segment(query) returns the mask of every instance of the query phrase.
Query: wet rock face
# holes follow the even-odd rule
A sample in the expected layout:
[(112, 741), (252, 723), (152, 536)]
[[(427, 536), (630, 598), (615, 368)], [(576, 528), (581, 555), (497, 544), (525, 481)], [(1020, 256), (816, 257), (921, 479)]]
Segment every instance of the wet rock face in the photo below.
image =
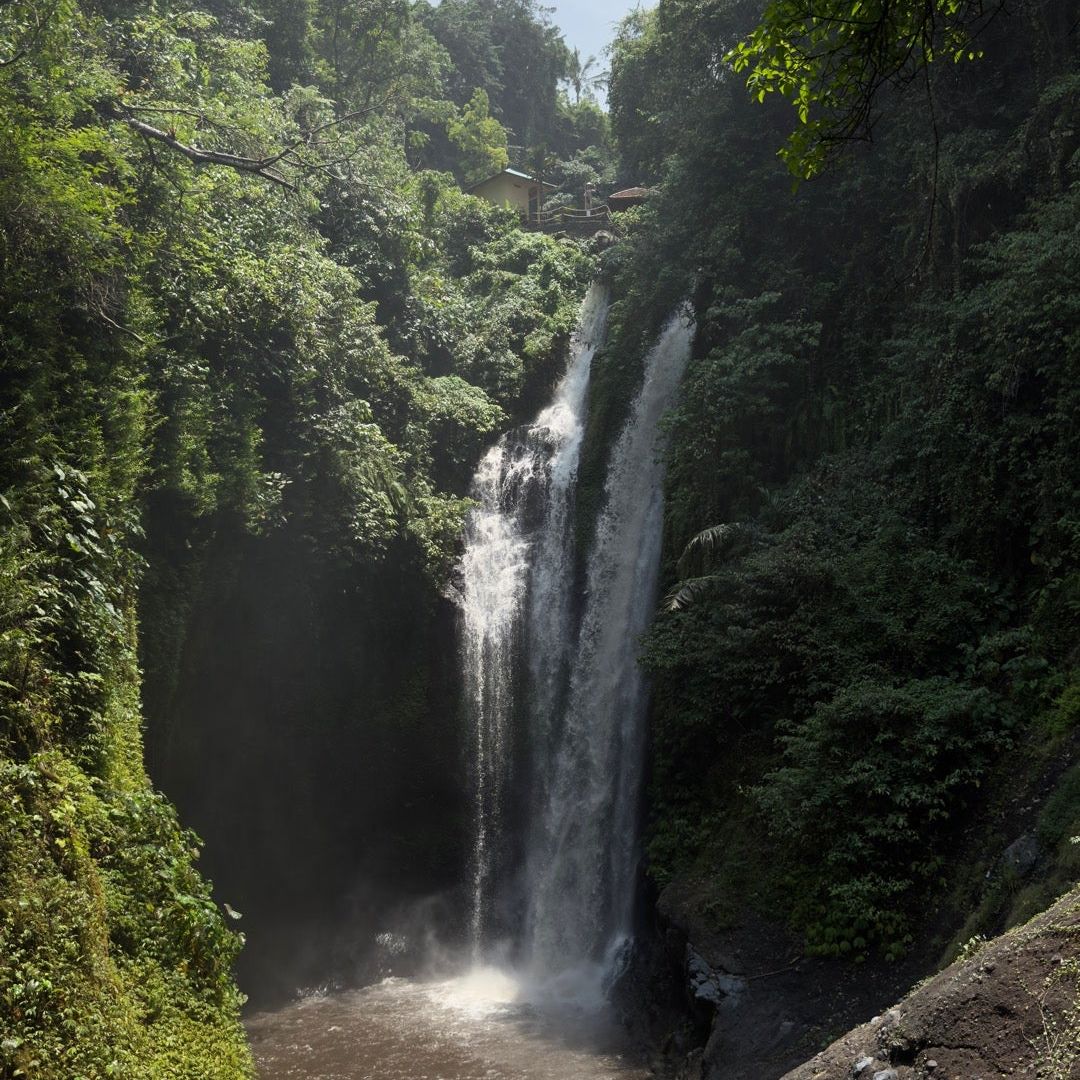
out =
[[(896, 1006), (882, 1010), (882, 999), (894, 1001), (919, 978), (920, 972), (897, 964), (891, 967), (900, 982), (889, 995), (881, 973), (853, 965), (802, 959), (778, 930), (763, 922), (709, 935), (705, 925), (677, 919), (694, 908), (661, 896), (660, 908), (670, 916), (665, 943), (682, 999), (688, 1002), (700, 1032), (710, 1032), (703, 1052), (692, 1052), (692, 1044), (668, 1056), (678, 1080), (985, 1080), (1022, 1074), (1049, 1080), (1080, 1080), (1080, 891), (1079, 887), (1047, 911), (922, 983)], [(860, 1016), (872, 1018), (811, 1058), (825, 1030), (841, 1030)]]
[(686, 947), (686, 956), (685, 963), (688, 983), (691, 995), (696, 1004), (714, 1008), (718, 1008), (731, 998), (736, 998), (747, 990), (747, 981), (742, 977), (715, 970), (689, 943)]
[(1021, 877), (1025, 876), (1035, 867), (1040, 855), (1038, 842), (1034, 834), (1029, 833), (1021, 836), (1007, 847), (1003, 853), (1001, 862), (1004, 867)]
[(1026, 925), (989, 943), (972, 958), (955, 963), (919, 987), (899, 1005), (849, 1033), (820, 1054), (787, 1074), (784, 1080), (974, 1080), (1010, 1075), (1030, 1075), (1063, 1080), (1080, 1079), (1080, 893), (1078, 889)]
[(786, 927), (747, 911), (737, 924), (718, 927), (702, 914), (704, 908), (691, 880), (674, 882), (658, 897), (657, 910), (663, 928), (660, 936), (675, 979), (675, 996), (692, 1038), (688, 1045), (670, 1037), (665, 1045), (668, 1070), (680, 1080), (775, 1080), (827, 1042), (828, 1038), (897, 998), (919, 975), (898, 964), (872, 971), (837, 961), (805, 958), (801, 940)]

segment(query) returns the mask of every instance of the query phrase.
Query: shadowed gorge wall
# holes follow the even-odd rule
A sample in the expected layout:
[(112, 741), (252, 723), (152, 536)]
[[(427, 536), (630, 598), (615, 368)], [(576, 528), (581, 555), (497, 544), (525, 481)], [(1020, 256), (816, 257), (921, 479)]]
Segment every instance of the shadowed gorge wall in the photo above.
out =
[[(367, 973), (377, 932), (396, 929), (410, 903), (458, 885), (466, 840), (464, 763), (455, 704), (453, 614), (427, 587), (423, 575), (394, 551), (377, 568), (324, 565), (300, 537), (288, 530), (267, 541), (225, 532), (209, 544), (191, 601), (172, 694), (162, 693), (153, 666), (146, 673), (147, 704), (154, 719), (148, 742), (150, 770), (196, 831), (213, 838), (204, 860), (220, 896), (243, 913), (247, 944), (238, 968), (243, 990), (261, 1001), (330, 978), (354, 979)], [(147, 608), (166, 602), (150, 591)]]

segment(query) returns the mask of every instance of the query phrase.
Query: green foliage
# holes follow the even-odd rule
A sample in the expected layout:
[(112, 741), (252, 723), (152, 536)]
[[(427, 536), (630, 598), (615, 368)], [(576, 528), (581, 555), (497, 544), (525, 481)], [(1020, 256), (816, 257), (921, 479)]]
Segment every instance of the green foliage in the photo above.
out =
[(506, 133), (501, 124), (489, 115), (489, 105), (487, 93), (478, 87), (461, 111), (460, 116), (451, 120), (447, 126), (447, 135), (462, 154), (461, 162), (466, 181), (474, 183), (504, 168), (509, 162)]
[(482, 389), (455, 375), (430, 378), (416, 393), (416, 399), (422, 413), (424, 430), (430, 438), (445, 475), (460, 475), (477, 457), (482, 446), (505, 422), (506, 414)]
[(568, 73), (571, 54), (542, 6), (534, 0), (446, 0), (424, 11), (422, 17), (435, 39), (448, 51), (452, 65), (448, 83), (449, 98), (463, 107), (478, 88), (486, 92), (491, 104), (493, 116), (509, 131), (512, 143), (524, 148), (544, 143), (554, 121), (558, 84)]
[(881, 943), (888, 957), (911, 940), (894, 908), (896, 898), (920, 882), (933, 879), (942, 866), (942, 856), (928, 847), (928, 839), (962, 804), (958, 799), (978, 785), (995, 753), (1009, 745), (1005, 733), (1010, 725), (988, 690), (939, 677), (891, 685), (877, 681), (851, 682), (816, 708), (797, 728), (781, 736), (784, 765), (764, 777), (759, 796), (769, 826), (785, 841), (815, 852), (825, 879), (821, 922), (811, 922), (806, 933), (811, 950), (835, 943), (840, 953)]
[[(0, 5), (0, 308), (0, 797), (0, 1073), (14, 1077), (240, 1078), (251, 1074), (232, 971), (240, 946), (194, 866), (198, 843), (150, 786), (143, 764), (140, 665), (146, 670), (150, 727), (164, 727), (211, 551), (258, 554), (285, 540), (308, 608), (343, 595), (389, 625), (422, 620), (449, 568), (468, 502), (461, 497), (477, 454), (555, 378), (593, 260), (575, 245), (521, 232), (512, 216), (462, 194), (450, 176), (414, 169), (423, 131), (459, 116), (466, 150), (504, 161), (505, 137), (478, 94), (462, 116), (441, 95), (447, 59), (409, 3), (207, 3), (179, 12), (157, 2), (25, 4)], [(373, 661), (391, 685), (404, 635), (389, 633)], [(410, 592), (371, 586), (379, 577), (416, 582)], [(553, 56), (562, 43), (545, 29)]]
[(193, 866), (196, 838), (178, 828), (173, 810), (159, 797), (144, 790), (111, 791), (53, 750), (19, 764), (6, 760), (0, 769), (0, 840), (7, 855), (3, 876), (4, 905), (0, 917), (4, 962), (0, 967), (0, 1003), (6, 1020), (0, 1053), (6, 1075), (50, 1078), (127, 1076), (159, 1080), (175, 1077), (235, 1078), (250, 1073), (251, 1064), (237, 1021), (240, 998), (231, 981), (231, 964), (242, 939), (230, 931)]
[(859, 137), (868, 137), (875, 120), (875, 97), (890, 83), (909, 82), (940, 54), (957, 61), (984, 55), (975, 40), (981, 27), (999, 7), (983, 0), (908, 0), (899, 4), (874, 0), (853, 0), (811, 5), (802, 0), (774, 0), (767, 5), (758, 26), (723, 58), (738, 72), (748, 72), (746, 82), (751, 95), (761, 102), (770, 94), (779, 94), (795, 108), (799, 125), (779, 153), (794, 176), (809, 179), (820, 171), (834, 145)]
[(1056, 741), (1068, 736), (1080, 728), (1080, 684), (1074, 681), (1069, 683), (1054, 702), (1052, 708), (1041, 718), (1048, 735)]
[[(1077, 169), (1074, 144), (1060, 141), (1077, 116), (1076, 48), (1050, 46), (1045, 26), (1058, 26), (1066, 4), (994, 22), (979, 38), (987, 64), (932, 65), (921, 70), (934, 92), (936, 127), (926, 123), (919, 101), (895, 98), (876, 126), (876, 153), (853, 159), (847, 171), (793, 193), (773, 152), (787, 132), (787, 111), (767, 94), (760, 107), (724, 71), (725, 43), (747, 39), (761, 13), (739, 3), (666, 0), (623, 22), (612, 59), (611, 116), (626, 175), (658, 184), (658, 195), (625, 219), (628, 235), (604, 259), (620, 297), (609, 333), (629, 371), (647, 332), (682, 296), (693, 298), (698, 333), (680, 401), (668, 421), (666, 532), (668, 601), (644, 644), (653, 686), (651, 872), (659, 883), (695, 883), (702, 906), (729, 911), (740, 902), (788, 917), (820, 955), (897, 958), (910, 944), (917, 920), (966, 869), (949, 858), (967, 829), (990, 829), (985, 789), (1008, 765), (1035, 787), (1049, 727), (1058, 753), (1071, 752), (1077, 565), (1076, 409)], [(810, 85), (820, 73), (770, 53), (785, 88)], [(762, 851), (735, 864), (717, 836), (754, 836)], [(841, 122), (847, 103), (837, 97), (807, 121)], [(828, 39), (846, 63), (855, 46), (838, 31)], [(609, 407), (603, 356), (597, 370), (601, 410)], [(1035, 902), (1016, 889), (996, 906)], [(1026, 59), (1035, 52), (1047, 61), (1035, 77)]]
[(1042, 809), (1038, 823), (1037, 833), (1040, 843), (1050, 851), (1064, 843), (1071, 843), (1073, 838), (1080, 829), (1080, 766), (1074, 766), (1063, 775)]

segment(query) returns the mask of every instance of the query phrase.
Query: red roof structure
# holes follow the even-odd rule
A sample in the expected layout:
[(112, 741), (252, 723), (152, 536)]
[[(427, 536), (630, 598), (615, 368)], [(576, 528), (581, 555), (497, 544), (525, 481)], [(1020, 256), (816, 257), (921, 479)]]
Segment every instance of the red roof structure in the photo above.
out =
[(607, 203), (612, 211), (622, 211), (641, 204), (650, 196), (655, 194), (655, 189), (636, 186), (619, 191), (608, 196)]

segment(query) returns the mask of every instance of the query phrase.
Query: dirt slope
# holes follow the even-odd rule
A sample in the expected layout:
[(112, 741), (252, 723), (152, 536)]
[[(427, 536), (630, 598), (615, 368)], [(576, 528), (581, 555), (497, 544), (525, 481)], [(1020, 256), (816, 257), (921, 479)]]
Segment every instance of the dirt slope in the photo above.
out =
[(1048, 1080), (1080, 1080), (1080, 892), (1077, 888), (1030, 922), (984, 945), (966, 959), (960, 960), (914, 989), (899, 1005), (848, 1033), (817, 1056), (787, 1074), (782, 1080), (983, 1080), (1006, 1076), (1025, 1076)]

